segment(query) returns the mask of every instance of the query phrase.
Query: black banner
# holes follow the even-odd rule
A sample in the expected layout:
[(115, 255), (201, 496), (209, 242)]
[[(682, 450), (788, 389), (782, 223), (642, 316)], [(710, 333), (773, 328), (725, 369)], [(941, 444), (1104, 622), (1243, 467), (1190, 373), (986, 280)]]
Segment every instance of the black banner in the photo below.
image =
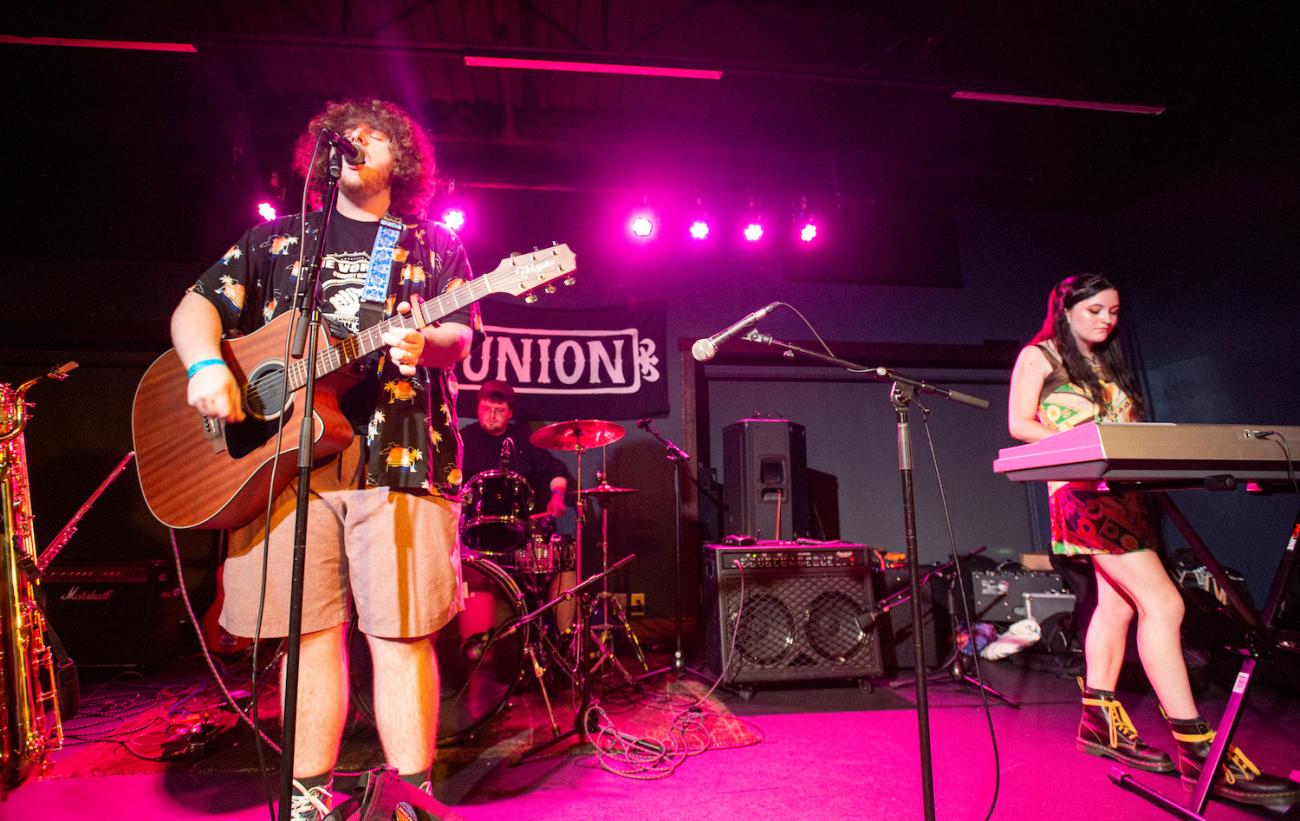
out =
[(586, 418), (621, 420), (668, 414), (669, 402), (663, 353), (666, 349), (665, 309), (662, 303), (586, 310), (559, 310), (502, 302), (486, 302), (482, 308), (486, 341), (456, 368), (461, 390), (457, 409), (462, 417), (474, 418), (478, 386), (493, 379), (508, 382), (516, 392), (516, 418), (553, 421)]

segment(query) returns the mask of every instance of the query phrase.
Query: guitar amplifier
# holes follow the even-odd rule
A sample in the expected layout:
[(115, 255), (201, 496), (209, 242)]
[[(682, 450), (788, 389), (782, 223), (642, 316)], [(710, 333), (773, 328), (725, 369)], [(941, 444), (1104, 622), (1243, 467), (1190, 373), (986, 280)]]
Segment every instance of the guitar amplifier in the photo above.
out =
[(1031, 616), (1030, 601), (1034, 601), (1033, 617), (1038, 621), (1051, 613), (1073, 608), (1074, 598), (1065, 586), (1061, 576), (1054, 572), (997, 569), (972, 571), (970, 575), (973, 594), (976, 620), (1010, 624)]
[(156, 560), (118, 563), (51, 567), (42, 576), (41, 586), (45, 599), (44, 610), (50, 626), (63, 642), (69, 656), (78, 668), (160, 668), (174, 657), (185, 616), (173, 564)]
[(748, 546), (704, 545), (703, 569), (705, 584), (705, 655), (708, 668), (723, 673), (723, 684), (854, 678), (863, 679), (884, 674), (882, 651), (876, 628), (865, 632), (855, 619), (871, 608), (873, 597), (869, 550), (864, 545), (843, 543), (808, 545), (791, 542), (768, 542)]

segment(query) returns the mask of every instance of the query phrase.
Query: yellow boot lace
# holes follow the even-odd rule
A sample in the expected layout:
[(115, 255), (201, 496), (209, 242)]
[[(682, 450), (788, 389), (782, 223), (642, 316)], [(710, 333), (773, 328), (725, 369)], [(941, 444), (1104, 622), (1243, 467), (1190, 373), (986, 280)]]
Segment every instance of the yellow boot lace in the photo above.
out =
[[(1244, 776), (1246, 780), (1252, 780), (1261, 774), (1261, 770), (1235, 745), (1230, 745), (1226, 757), (1226, 761), (1220, 764), (1221, 772), (1225, 782), (1230, 785), (1236, 783), (1237, 779), (1230, 764), (1235, 766)], [(1211, 729), (1203, 733), (1180, 733), (1172, 730), (1173, 737), (1180, 742), (1196, 743), (1201, 742), (1212, 743), (1216, 735), (1215, 731)]]
[(1117, 699), (1093, 698), (1085, 696), (1082, 700), (1083, 705), (1103, 707), (1108, 711), (1108, 721), (1110, 736), (1109, 741), (1110, 747), (1118, 747), (1119, 736), (1123, 735), (1126, 740), (1137, 743), (1139, 737), (1136, 728), (1122, 705)]

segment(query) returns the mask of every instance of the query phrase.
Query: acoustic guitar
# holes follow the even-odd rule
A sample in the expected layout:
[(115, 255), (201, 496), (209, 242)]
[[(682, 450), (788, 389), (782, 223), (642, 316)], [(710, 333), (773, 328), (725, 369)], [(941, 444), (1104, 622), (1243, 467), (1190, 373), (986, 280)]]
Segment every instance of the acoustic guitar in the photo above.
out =
[[(277, 495), (296, 475), (297, 425), (307, 373), (306, 358), (284, 363), (284, 342), (296, 312), (290, 310), (248, 336), (222, 340), (222, 356), (239, 384), (246, 420), (235, 424), (203, 416), (187, 404), (187, 371), (174, 349), (164, 354), (148, 368), (136, 392), (133, 405), (133, 435), (141, 490), (151, 513), (163, 524), (174, 529), (239, 527), (265, 509), (274, 464)], [(421, 328), (495, 292), (521, 296), (563, 277), (568, 285), (577, 260), (567, 245), (558, 245), (506, 258), (491, 272), (415, 306), (409, 315), (396, 315), (340, 342), (322, 334), (318, 346), (314, 416), (314, 454), (318, 459), (342, 451), (352, 439), (352, 427), (338, 407), (337, 394), (352, 383), (345, 379), (354, 368), (348, 368), (383, 346), (382, 334), (390, 328)], [(286, 427), (281, 449), (276, 450), (277, 431), (283, 416)]]

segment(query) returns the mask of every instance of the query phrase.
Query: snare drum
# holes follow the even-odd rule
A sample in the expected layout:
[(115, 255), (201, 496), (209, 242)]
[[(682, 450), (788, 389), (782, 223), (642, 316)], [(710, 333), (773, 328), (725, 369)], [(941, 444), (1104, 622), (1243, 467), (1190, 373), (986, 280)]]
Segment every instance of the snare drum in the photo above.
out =
[(465, 545), (491, 557), (510, 557), (526, 538), (533, 495), (525, 477), (511, 471), (491, 470), (479, 473), (467, 484), (462, 503), (461, 538)]
[(554, 534), (535, 533), (522, 547), (514, 552), (514, 571), (521, 574), (544, 575), (575, 569), (574, 542), (573, 537)]

